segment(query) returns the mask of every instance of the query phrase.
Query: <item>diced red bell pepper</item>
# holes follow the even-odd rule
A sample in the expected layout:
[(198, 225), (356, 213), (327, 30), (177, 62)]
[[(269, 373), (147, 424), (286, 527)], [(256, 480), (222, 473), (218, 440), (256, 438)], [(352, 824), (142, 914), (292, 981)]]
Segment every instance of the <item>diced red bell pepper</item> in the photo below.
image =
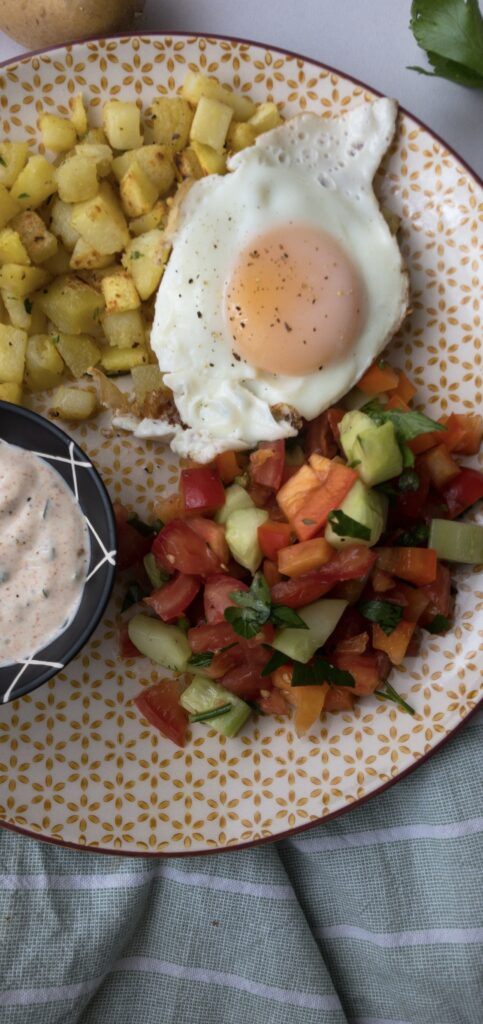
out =
[(144, 598), (144, 602), (165, 622), (170, 622), (181, 616), (195, 598), (201, 586), (200, 577), (180, 573), (154, 592), (148, 597)]
[(239, 475), (241, 471), (237, 456), (234, 451), (227, 451), (217, 455), (215, 459), (215, 466), (221, 480), (225, 485), (232, 483), (235, 477)]
[(252, 452), (250, 456), (250, 473), (252, 481), (257, 484), (277, 490), (281, 485), (285, 461), (285, 441), (283, 439), (267, 442), (261, 442), (256, 451)]
[(431, 449), (420, 457), (419, 462), (420, 467), (423, 463), (428, 471), (431, 484), (438, 490), (442, 490), (460, 473), (461, 469), (459, 465), (453, 458), (444, 444), (439, 444)]
[(182, 470), (180, 478), (180, 490), (183, 498), (185, 510), (199, 514), (211, 514), (225, 504), (225, 492), (219, 475), (216, 470), (208, 467), (201, 467)]
[(357, 388), (365, 394), (373, 396), (396, 390), (399, 384), (399, 377), (397, 372), (387, 365), (381, 365), (380, 360), (373, 363), (360, 379), (357, 383)]
[(280, 549), (289, 545), (292, 534), (292, 528), (288, 523), (278, 522), (272, 520), (268, 520), (258, 528), (258, 539), (260, 547), (264, 556), (272, 561), (276, 561), (277, 553)]
[(380, 685), (381, 680), (376, 656), (369, 654), (341, 654), (335, 653), (332, 660), (336, 667), (342, 670), (347, 671), (353, 676), (356, 685), (350, 691), (353, 696), (364, 696), (373, 693), (376, 688)]
[(386, 653), (393, 664), (398, 665), (402, 662), (405, 656), (414, 631), (416, 627), (416, 623), (402, 619), (389, 635), (385, 633), (379, 625), (375, 623), (372, 628), (372, 641), (373, 647)]
[(432, 549), (404, 547), (377, 549), (377, 562), (380, 569), (399, 578), (420, 586), (433, 582), (436, 578), (438, 562), (436, 552)]
[(129, 513), (121, 503), (114, 501), (113, 506), (115, 517), (117, 541), (117, 566), (120, 571), (131, 567), (142, 561), (145, 555), (149, 552), (152, 538), (144, 536), (128, 522)]
[(140, 657), (142, 656), (138, 649), (134, 645), (129, 637), (128, 628), (128, 623), (122, 621), (119, 634), (119, 656), (126, 659)]
[(483, 473), (468, 467), (462, 467), (460, 472), (451, 483), (442, 490), (442, 494), (448, 508), (450, 518), (456, 518), (478, 501), (483, 498)]
[(151, 549), (157, 562), (170, 572), (178, 571), (187, 575), (198, 575), (206, 577), (220, 571), (220, 562), (206, 542), (188, 525), (188, 521), (174, 520), (163, 528), (152, 543)]
[(376, 554), (368, 548), (361, 545), (352, 545), (338, 552), (327, 564), (300, 577), (282, 581), (274, 586), (272, 590), (272, 599), (274, 603), (286, 605), (293, 608), (299, 608), (320, 598), (337, 583), (344, 580), (361, 579), (370, 571), (376, 559)]
[(230, 593), (237, 591), (248, 591), (248, 586), (241, 581), (233, 577), (222, 574), (217, 574), (208, 578), (205, 585), (204, 594), (204, 602), (205, 616), (208, 624), (224, 622), (224, 613), (226, 608), (234, 606), (235, 602), (230, 597)]
[(334, 555), (334, 550), (324, 537), (318, 537), (281, 548), (278, 552), (278, 568), (281, 574), (292, 577), (299, 577), (326, 564)]
[(141, 714), (145, 718), (163, 734), (179, 747), (184, 747), (186, 741), (188, 718), (186, 713), (179, 703), (182, 690), (179, 680), (173, 679), (163, 679), (153, 686), (143, 691), (134, 698), (134, 702)]

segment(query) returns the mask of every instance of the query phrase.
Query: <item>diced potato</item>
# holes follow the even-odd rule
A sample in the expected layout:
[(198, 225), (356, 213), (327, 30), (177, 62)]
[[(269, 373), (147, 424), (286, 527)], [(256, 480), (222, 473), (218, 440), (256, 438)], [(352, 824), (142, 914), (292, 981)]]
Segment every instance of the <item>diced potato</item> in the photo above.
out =
[(40, 305), (40, 297), (37, 293), (31, 300), (30, 326), (28, 329), (28, 334), (43, 334), (47, 333), (47, 318)]
[(113, 162), (113, 154), (111, 149), (106, 142), (102, 143), (88, 142), (84, 141), (75, 147), (75, 154), (94, 161), (96, 165), (97, 175), (100, 177), (105, 177), (110, 173)]
[(122, 102), (115, 100), (110, 100), (104, 104), (102, 113), (103, 119), (103, 127), (109, 143), (114, 149), (123, 150), (134, 149), (142, 145), (142, 137), (140, 127), (140, 110), (134, 102)]
[(8, 222), (21, 208), (21, 204), (11, 194), (3, 184), (0, 184), (0, 229), (4, 227)]
[(118, 348), (130, 348), (145, 344), (145, 328), (142, 316), (139, 309), (136, 309), (123, 312), (106, 313), (102, 319), (102, 324), (104, 332), (110, 346)]
[(248, 122), (244, 122), (232, 121), (227, 136), (227, 145), (229, 150), (233, 152), (238, 152), (253, 144), (257, 134), (254, 126)]
[(104, 351), (101, 358), (101, 365), (104, 371), (108, 375), (115, 375), (129, 372), (133, 367), (148, 362), (148, 354), (145, 348), (139, 346), (129, 348), (110, 348)]
[(56, 153), (60, 153), (68, 151), (76, 144), (77, 136), (75, 128), (71, 121), (52, 114), (43, 114), (39, 120), (39, 126), (41, 133), (44, 146)]
[(145, 145), (138, 149), (129, 151), (120, 155), (113, 160), (112, 169), (118, 181), (120, 182), (136, 160), (149, 179), (157, 188), (158, 194), (163, 195), (167, 193), (173, 184), (175, 174), (173, 162), (170, 155), (166, 153), (165, 147), (158, 145)]
[(69, 334), (85, 334), (99, 336), (101, 330), (100, 317), (104, 310), (104, 300), (98, 292), (77, 277), (65, 275), (55, 279), (50, 285), (39, 297), (40, 306), (43, 311), (59, 331)]
[(0, 383), (0, 401), (4, 401), (13, 404), (22, 405), (22, 388), (20, 384), (11, 382), (9, 383)]
[(5, 142), (0, 143), (0, 184), (7, 187), (11, 187), (25, 165), (29, 150), (28, 143), (24, 142)]
[(163, 233), (156, 228), (132, 240), (128, 246), (122, 258), (122, 263), (131, 275), (141, 299), (145, 300), (155, 291), (160, 282), (169, 253), (169, 246), (166, 242)]
[(107, 138), (105, 133), (103, 129), (99, 126), (97, 127), (93, 127), (88, 130), (85, 136), (82, 141), (82, 144), (107, 145)]
[(140, 299), (131, 276), (126, 272), (121, 272), (111, 276), (104, 277), (101, 283), (101, 290), (105, 300), (106, 312), (111, 313), (116, 312), (120, 313), (136, 309), (140, 306)]
[(226, 170), (226, 153), (220, 153), (209, 147), (195, 140), (192, 140), (191, 147), (199, 161), (202, 170), (205, 175), (212, 174), (224, 174)]
[(131, 373), (135, 397), (138, 402), (142, 403), (145, 397), (149, 392), (154, 391), (164, 390), (168, 393), (169, 389), (164, 389), (163, 376), (158, 366), (153, 364), (134, 366)]
[(168, 148), (172, 153), (179, 152), (184, 149), (188, 142), (190, 129), (193, 118), (193, 112), (187, 100), (180, 97), (158, 97), (151, 104), (151, 125), (146, 134), (152, 142), (160, 144)]
[(120, 181), (120, 196), (125, 213), (130, 217), (137, 217), (149, 212), (158, 197), (158, 190), (138, 162), (135, 159)]
[(43, 268), (13, 264), (6, 264), (0, 268), (0, 289), (4, 289), (15, 297), (23, 299), (24, 298), (48, 282), (51, 276)]
[(50, 228), (55, 235), (60, 238), (66, 249), (72, 251), (79, 237), (79, 233), (74, 227), (72, 221), (72, 217), (74, 210), (74, 205), (65, 203), (60, 199), (56, 197), (52, 204)]
[(76, 154), (65, 160), (57, 170), (57, 177), (58, 193), (61, 200), (68, 203), (77, 203), (93, 198), (98, 192), (98, 185), (96, 163), (94, 159)]
[(148, 213), (129, 221), (129, 228), (131, 235), (137, 236), (158, 227), (164, 227), (166, 222), (168, 213), (165, 201), (159, 200)]
[(259, 135), (274, 128), (284, 122), (275, 103), (267, 101), (258, 105), (256, 110), (249, 120), (249, 122), (255, 130), (257, 135)]
[(29, 257), (35, 263), (41, 263), (55, 255), (58, 247), (57, 238), (46, 226), (39, 214), (31, 210), (26, 210), (16, 216), (11, 224), (19, 234), (22, 242), (26, 249)]
[(97, 196), (83, 203), (76, 204), (72, 214), (72, 225), (86, 241), (101, 254), (112, 254), (122, 251), (129, 243), (130, 238), (126, 220), (123, 211), (111, 186), (106, 183), (102, 183)]
[(27, 343), (25, 371), (25, 381), (28, 388), (31, 392), (50, 389), (59, 385), (64, 371), (64, 363), (51, 337), (46, 334), (39, 334), (30, 336)]
[(9, 226), (0, 231), (0, 265), (7, 263), (15, 263), (28, 265), (30, 262), (29, 255), (18, 232)]
[(181, 95), (192, 104), (197, 105), (201, 97), (205, 97), (218, 100), (232, 108), (234, 115), (238, 121), (247, 121), (255, 112), (257, 106), (247, 97), (230, 91), (228, 87), (200, 73), (189, 70), (185, 77), (181, 91)]
[(109, 266), (103, 268), (81, 269), (77, 270), (77, 277), (99, 292), (100, 288), (104, 276), (108, 276), (120, 271), (121, 267), (119, 263), (112, 263), (112, 257)]
[(187, 147), (180, 153), (176, 157), (176, 163), (178, 171), (182, 178), (192, 178), (197, 180), (203, 177), (204, 172), (197, 155), (191, 147)]
[(190, 139), (207, 146), (220, 153), (223, 149), (229, 127), (233, 114), (233, 109), (216, 99), (212, 99), (202, 96), (197, 106), (190, 132)]
[(57, 347), (66, 365), (74, 377), (79, 378), (83, 376), (91, 367), (96, 365), (100, 361), (101, 355), (101, 351), (92, 338), (87, 335), (73, 335), (60, 333), (54, 340)]
[(24, 373), (25, 357), (27, 342), (27, 335), (26, 331), (10, 326), (0, 325), (0, 382), (5, 383), (15, 383), (21, 385)]
[(97, 269), (105, 267), (111, 263), (112, 257), (109, 255), (99, 253), (89, 244), (83, 238), (79, 237), (74, 247), (70, 261), (70, 268), (75, 270), (80, 269)]
[(68, 273), (71, 269), (70, 264), (71, 256), (70, 252), (66, 249), (62, 243), (58, 243), (57, 252), (50, 258), (43, 263), (43, 268), (49, 271), (53, 276), (57, 276)]
[(83, 97), (81, 93), (77, 93), (70, 101), (71, 115), (71, 121), (75, 129), (77, 136), (81, 137), (85, 135), (88, 129), (87, 113), (85, 107)]
[(19, 328), (28, 332), (31, 332), (31, 323), (32, 319), (31, 312), (31, 303), (29, 299), (24, 299), (13, 296), (6, 289), (1, 292), (4, 305), (8, 315), (9, 320), (12, 326)]
[(11, 194), (23, 209), (36, 209), (51, 195), (57, 191), (56, 169), (43, 155), (35, 155), (30, 157), (26, 165), (18, 176), (12, 187)]
[(8, 315), (4, 303), (2, 294), (0, 291), (0, 323), (7, 324), (8, 322)]
[(62, 385), (58, 389), (53, 397), (53, 403), (49, 411), (50, 415), (69, 421), (82, 421), (87, 419), (94, 415), (98, 408), (98, 402), (96, 392), (92, 389), (83, 389)]

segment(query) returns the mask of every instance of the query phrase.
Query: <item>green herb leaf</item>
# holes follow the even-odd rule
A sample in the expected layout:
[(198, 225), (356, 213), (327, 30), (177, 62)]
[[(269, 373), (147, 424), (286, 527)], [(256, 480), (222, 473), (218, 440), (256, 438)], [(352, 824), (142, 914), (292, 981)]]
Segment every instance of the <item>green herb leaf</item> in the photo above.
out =
[(231, 624), (235, 632), (247, 639), (253, 638), (268, 621), (279, 627), (308, 628), (296, 612), (284, 606), (276, 606), (272, 607), (270, 590), (262, 574), (257, 572), (248, 591), (232, 591), (229, 596), (236, 606), (226, 608), (224, 615), (225, 619)]
[(459, 84), (483, 89), (483, 18), (476, 0), (412, 0), (410, 27), (419, 46), (425, 50), (433, 71), (413, 66), (412, 69), (424, 74), (445, 77)]
[(374, 694), (380, 697), (388, 700), (396, 704), (413, 716), (416, 714), (415, 709), (405, 701), (400, 696), (390, 683), (386, 679), (385, 684), (385, 690), (375, 690)]
[(380, 599), (374, 599), (360, 604), (359, 609), (364, 618), (379, 625), (386, 635), (390, 635), (401, 621), (403, 611), (402, 606), (391, 602)]
[(430, 623), (425, 627), (431, 634), (435, 634), (437, 635), (446, 633), (451, 627), (451, 621), (445, 616), (441, 614), (436, 614)]
[(142, 253), (138, 251), (133, 251), (132, 253), (131, 251), (130, 258), (132, 260), (136, 260), (142, 257)]
[(27, 314), (31, 314), (33, 307), (32, 301), (28, 298), (24, 298), (24, 307)]
[(328, 520), (335, 534), (339, 536), (346, 536), (356, 538), (363, 540), (370, 540), (371, 534), (370, 528), (347, 515), (341, 509), (337, 509), (329, 513)]
[(407, 444), (401, 444), (400, 447), (402, 457), (403, 467), (404, 469), (413, 467), (415, 463), (415, 458), (414, 454)]
[(188, 660), (187, 669), (191, 668), (196, 669), (209, 667), (210, 666), (214, 656), (214, 652), (207, 651), (196, 654), (193, 654), (189, 661)]
[(293, 673), (291, 683), (292, 687), (302, 686), (321, 685), (325, 682), (335, 685), (355, 687), (355, 680), (351, 673), (339, 669), (324, 658), (318, 658), (309, 664), (303, 664), (299, 662), (294, 662)]
[(190, 723), (205, 721), (217, 717), (230, 711), (233, 707), (233, 703), (227, 703), (223, 705), (194, 715), (189, 715), (189, 719)]
[(411, 547), (426, 546), (429, 536), (429, 527), (424, 523), (418, 523), (416, 525), (401, 533), (393, 542), (395, 546), (407, 546)]
[(434, 421), (422, 413), (415, 410), (407, 412), (395, 409), (385, 410), (378, 399), (373, 399), (362, 407), (361, 411), (368, 415), (378, 426), (388, 421), (393, 423), (397, 437), (400, 443), (404, 444), (423, 433), (431, 432), (440, 430), (444, 431), (447, 427)]
[(296, 611), (286, 606), (277, 605), (272, 607), (270, 618), (270, 621), (276, 626), (280, 628), (284, 628), (286, 627), (298, 629), (307, 629), (309, 628), (303, 619), (298, 614)]
[(270, 591), (263, 574), (257, 573), (254, 577), (251, 585), (248, 591), (234, 591), (230, 593), (230, 597), (238, 607), (256, 608), (265, 610), (271, 606), (271, 596)]
[(261, 676), (266, 677), (283, 665), (287, 664), (289, 660), (285, 654), (276, 650), (273, 650), (270, 659), (261, 672)]
[(401, 492), (417, 491), (420, 485), (420, 479), (416, 471), (410, 468), (403, 471), (398, 480), (398, 487)]
[(121, 612), (124, 612), (133, 605), (138, 603), (143, 599), (144, 593), (140, 585), (136, 581), (129, 584), (124, 597), (121, 608)]
[(251, 701), (243, 698), (245, 703), (248, 705), (257, 716), (265, 717), (266, 713), (262, 709), (259, 704), (255, 701)]
[(140, 519), (136, 513), (131, 513), (128, 518), (128, 523), (138, 531), (142, 535), (146, 537), (157, 535), (162, 527), (162, 523), (159, 527), (160, 520), (156, 520), (151, 524), (149, 524)]
[(255, 609), (247, 608), (239, 609), (235, 607), (229, 607), (225, 609), (224, 617), (230, 624), (236, 633), (243, 638), (248, 639), (255, 637), (262, 627), (268, 620), (268, 614), (265, 615)]
[(25, 192), (20, 194), (19, 193), (18, 199), (29, 198), (29, 194)]

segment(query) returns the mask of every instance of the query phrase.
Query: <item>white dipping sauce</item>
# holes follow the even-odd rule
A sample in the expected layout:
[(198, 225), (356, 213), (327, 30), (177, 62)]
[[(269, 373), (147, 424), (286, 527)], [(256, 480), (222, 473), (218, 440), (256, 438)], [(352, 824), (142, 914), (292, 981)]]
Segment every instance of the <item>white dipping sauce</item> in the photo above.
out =
[(0, 666), (26, 660), (58, 636), (74, 617), (79, 605), (88, 568), (90, 547), (87, 525), (74, 496), (61, 476), (45, 461), (28, 451), (0, 440)]

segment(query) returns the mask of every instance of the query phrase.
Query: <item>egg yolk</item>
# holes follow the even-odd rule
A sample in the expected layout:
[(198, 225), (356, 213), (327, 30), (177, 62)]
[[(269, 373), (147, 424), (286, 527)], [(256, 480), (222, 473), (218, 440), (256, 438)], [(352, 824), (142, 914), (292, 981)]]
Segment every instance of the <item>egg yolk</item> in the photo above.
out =
[(300, 376), (322, 369), (340, 361), (350, 353), (361, 331), (365, 317), (365, 289), (359, 271), (337, 240), (326, 232), (308, 226), (286, 225), (260, 236), (242, 251), (225, 289), (225, 312), (233, 339), (233, 350), (254, 367), (273, 373)]

